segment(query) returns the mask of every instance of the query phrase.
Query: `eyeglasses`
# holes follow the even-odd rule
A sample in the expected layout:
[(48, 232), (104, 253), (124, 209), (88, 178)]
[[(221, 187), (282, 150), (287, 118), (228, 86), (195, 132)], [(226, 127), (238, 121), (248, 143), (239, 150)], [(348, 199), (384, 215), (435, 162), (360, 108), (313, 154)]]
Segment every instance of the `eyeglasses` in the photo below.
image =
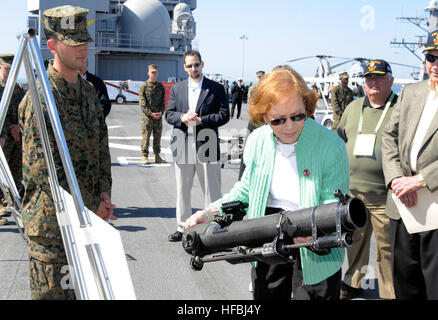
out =
[(428, 62), (433, 63), (438, 59), (438, 56), (435, 56), (431, 54), (427, 54), (426, 53), (425, 58)]
[[(294, 115), (289, 117), (290, 120), (294, 122), (298, 122), (303, 120), (308, 116), (304, 113), (299, 113), (301, 114)], [(270, 124), (274, 126), (277, 126), (282, 125), (286, 122), (287, 118), (283, 117), (282, 118), (274, 119), (270, 120)]]
[(198, 63), (195, 63), (193, 64), (188, 65), (184, 66), (188, 69), (191, 69), (193, 67), (197, 68), (202, 64)]

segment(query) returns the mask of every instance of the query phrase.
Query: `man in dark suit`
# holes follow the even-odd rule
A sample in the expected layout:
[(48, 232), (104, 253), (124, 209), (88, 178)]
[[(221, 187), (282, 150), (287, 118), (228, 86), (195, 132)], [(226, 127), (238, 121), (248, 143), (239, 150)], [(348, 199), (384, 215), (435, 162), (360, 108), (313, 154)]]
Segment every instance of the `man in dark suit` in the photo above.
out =
[(177, 231), (169, 236), (169, 241), (180, 241), (184, 228), (183, 223), (192, 215), (191, 200), (191, 190), (195, 172), (198, 177), (204, 196), (204, 207), (208, 207), (210, 203), (222, 197), (221, 188), (220, 155), (218, 128), (229, 121), (229, 108), (225, 90), (222, 85), (203, 76), (202, 71), (204, 64), (198, 51), (189, 51), (184, 54), (184, 68), (189, 78), (174, 85), (171, 90), (165, 120), (174, 127), (171, 142), (171, 146), (175, 163), (175, 169), (177, 193), (176, 215), (177, 221)]
[(412, 208), (418, 203), (425, 202), (416, 191), (435, 193), (438, 199), (438, 133), (438, 30), (429, 34), (426, 46), (424, 51), (426, 59), (426, 69), (430, 79), (407, 86), (403, 89), (387, 125), (382, 133), (382, 160), (386, 186), (389, 189), (386, 212), (390, 219), (390, 235), (394, 286), (396, 299), (438, 299), (438, 229), (410, 234), (407, 229), (392, 198), (392, 193), (408, 208)]
[(232, 103), (231, 114), (231, 118), (233, 118), (236, 105), (237, 105), (237, 113), (236, 118), (239, 119), (241, 113), (241, 109), (244, 93), (245, 95), (245, 89), (243, 85), (243, 83), (241, 79), (239, 79), (236, 85), (234, 85), (231, 91), (232, 95)]
[(82, 77), (93, 85), (96, 91), (100, 105), (102, 109), (104, 116), (104, 118), (106, 118), (110, 112), (111, 108), (111, 103), (107, 89), (105, 84), (102, 79), (101, 79), (95, 75), (87, 71), (88, 65), (88, 58), (87, 61), (83, 69), (79, 70), (80, 73)]

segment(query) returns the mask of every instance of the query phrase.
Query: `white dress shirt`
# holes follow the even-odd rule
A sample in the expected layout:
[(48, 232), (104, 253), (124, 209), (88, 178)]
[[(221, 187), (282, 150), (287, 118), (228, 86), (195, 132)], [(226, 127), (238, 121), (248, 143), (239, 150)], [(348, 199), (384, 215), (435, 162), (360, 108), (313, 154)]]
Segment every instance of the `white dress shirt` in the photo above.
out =
[[(189, 109), (191, 112), (195, 112), (202, 86), (203, 80), (204, 77), (202, 75), (201, 81), (197, 82), (192, 81), (189, 77), (188, 82), (188, 97)], [(193, 134), (193, 126), (189, 126), (188, 128), (188, 132), (189, 134)]]

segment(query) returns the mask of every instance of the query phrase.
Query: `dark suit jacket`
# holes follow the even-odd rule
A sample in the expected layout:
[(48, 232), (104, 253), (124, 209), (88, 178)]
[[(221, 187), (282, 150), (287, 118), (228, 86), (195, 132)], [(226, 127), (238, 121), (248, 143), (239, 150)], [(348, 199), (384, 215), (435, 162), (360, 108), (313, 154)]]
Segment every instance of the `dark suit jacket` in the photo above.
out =
[(105, 119), (110, 112), (111, 108), (111, 103), (105, 83), (98, 77), (93, 74), (92, 74), (87, 71), (86, 74), (86, 80), (92, 83), (97, 93), (99, 102), (101, 106)]
[[(386, 186), (390, 189), (392, 180), (397, 177), (404, 176), (412, 176), (410, 161), (410, 152), (417, 127), (430, 91), (427, 87), (427, 81), (422, 81), (405, 87), (402, 91), (395, 106), (390, 119), (382, 132), (382, 162)], [(438, 190), (438, 115), (436, 115), (432, 121), (420, 148), (417, 160), (417, 173), (421, 173), (425, 180), (430, 191), (433, 192)], [(388, 193), (386, 213), (389, 217), (396, 220), (400, 218), (399, 213), (391, 197), (392, 189)]]
[[(195, 111), (201, 119), (201, 124), (194, 128), (195, 139), (198, 156), (202, 153), (210, 161), (216, 161), (220, 159), (220, 154), (218, 128), (228, 122), (230, 117), (229, 107), (224, 86), (219, 83), (204, 77), (201, 90)], [(172, 86), (165, 118), (168, 123), (174, 127), (171, 141), (171, 145), (175, 161), (177, 158), (177, 153), (185, 144), (181, 143), (186, 141), (188, 128), (185, 124), (181, 122), (181, 115), (189, 111), (188, 92), (188, 78)], [(210, 151), (215, 150), (216, 156)], [(201, 159), (200, 162), (208, 162)]]
[(244, 87), (242, 86), (235, 85), (232, 89), (231, 91), (232, 95), (232, 101), (238, 101), (242, 102), (245, 91)]

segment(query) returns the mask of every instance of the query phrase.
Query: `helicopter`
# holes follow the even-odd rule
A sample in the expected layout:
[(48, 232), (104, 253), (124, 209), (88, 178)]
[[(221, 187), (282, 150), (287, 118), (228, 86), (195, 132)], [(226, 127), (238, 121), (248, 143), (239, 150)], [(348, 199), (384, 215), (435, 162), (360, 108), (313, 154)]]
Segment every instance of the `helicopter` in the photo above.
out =
[[(348, 71), (349, 77), (349, 81), (348, 85), (353, 92), (354, 96), (360, 97), (365, 95), (364, 82), (363, 74), (367, 63), (373, 59), (359, 57), (351, 58), (326, 55), (314, 55), (293, 59), (286, 62), (291, 63), (302, 60), (309, 59), (317, 59), (317, 69), (314, 77), (303, 77), (309, 86), (313, 88), (318, 92), (321, 99), (318, 103), (318, 107), (315, 113), (315, 118), (326, 127), (331, 128), (332, 120), (332, 110), (330, 106), (331, 87), (340, 84), (339, 73), (332, 70), (346, 64), (353, 63)], [(422, 74), (420, 67), (392, 62), (387, 61), (391, 65), (395, 65), (412, 68), (412, 79), (407, 79), (395, 78), (392, 86), (401, 87), (407, 84), (414, 83), (420, 80), (418, 75)], [(332, 65), (329, 60), (337, 60)]]
[[(340, 83), (339, 77), (339, 73), (335, 72), (334, 69), (349, 63), (353, 63), (348, 72), (349, 76), (349, 87), (352, 89), (355, 96), (364, 96), (364, 89), (363, 87), (364, 83), (363, 76), (366, 64), (373, 59), (359, 57), (351, 58), (326, 55), (316, 55), (312, 56), (307, 56), (287, 61), (287, 64), (301, 60), (313, 58), (317, 58), (317, 69), (314, 77), (304, 77), (305, 82), (316, 85), (319, 83), (322, 89), (322, 95), (329, 99), (330, 92), (329, 88)], [(394, 86), (401, 86), (418, 81), (419, 79), (418, 75), (420, 72), (420, 67), (387, 61), (391, 65), (396, 65), (406, 67), (413, 68), (412, 79), (394, 79)], [(331, 65), (329, 59), (343, 59), (335, 64)]]

